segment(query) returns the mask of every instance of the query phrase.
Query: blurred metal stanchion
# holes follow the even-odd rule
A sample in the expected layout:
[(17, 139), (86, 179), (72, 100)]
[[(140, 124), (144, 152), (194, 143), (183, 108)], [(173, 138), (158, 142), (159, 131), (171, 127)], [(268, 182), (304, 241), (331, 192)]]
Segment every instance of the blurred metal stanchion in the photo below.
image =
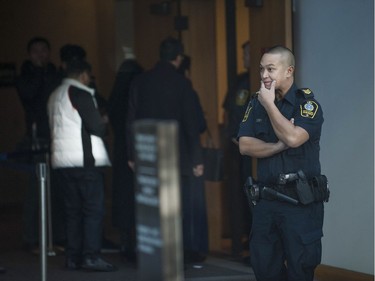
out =
[(46, 190), (47, 172), (46, 163), (38, 163), (36, 169), (37, 177), (39, 182), (40, 190), (39, 194), (40, 198), (40, 228), (39, 235), (40, 259), (41, 281), (47, 281), (47, 260), (46, 255), (47, 251), (46, 244), (47, 240), (46, 231), (46, 222), (47, 224), (46, 215)]
[(46, 167), (46, 183), (47, 213), (47, 233), (48, 237), (47, 241), (48, 245), (47, 252), (48, 256), (56, 256), (56, 252), (54, 250), (53, 244), (52, 215), (51, 193), (50, 166), (50, 159), (48, 151), (45, 155)]

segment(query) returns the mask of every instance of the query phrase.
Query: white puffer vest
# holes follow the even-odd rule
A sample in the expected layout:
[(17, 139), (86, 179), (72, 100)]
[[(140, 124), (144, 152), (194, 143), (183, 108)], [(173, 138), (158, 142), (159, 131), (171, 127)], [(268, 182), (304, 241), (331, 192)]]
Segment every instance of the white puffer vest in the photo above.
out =
[[(51, 95), (48, 102), (48, 111), (51, 130), (51, 164), (53, 168), (84, 167), (84, 160), (82, 140), (81, 130), (82, 124), (82, 120), (78, 112), (73, 106), (69, 97), (68, 91), (71, 86), (79, 88), (88, 92), (91, 94), (95, 104), (94, 89), (88, 87), (76, 80), (68, 78), (66, 78), (58, 88)], [(91, 135), (91, 139), (92, 153), (95, 160), (95, 167), (106, 166), (110, 166), (110, 162), (103, 140), (99, 137)]]

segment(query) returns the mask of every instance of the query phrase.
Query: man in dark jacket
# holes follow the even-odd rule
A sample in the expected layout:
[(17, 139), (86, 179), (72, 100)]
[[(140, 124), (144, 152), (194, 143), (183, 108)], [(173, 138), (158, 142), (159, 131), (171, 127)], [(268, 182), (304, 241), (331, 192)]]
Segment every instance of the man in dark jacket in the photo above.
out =
[[(199, 114), (193, 111), (197, 108), (196, 103), (196, 94), (189, 79), (179, 73), (177, 70), (183, 60), (183, 46), (179, 41), (173, 38), (168, 38), (163, 40), (160, 46), (160, 60), (152, 69), (137, 77), (134, 81), (131, 88), (129, 105), (128, 120), (128, 130), (130, 130), (134, 121), (142, 119), (170, 120), (174, 120), (178, 122), (179, 130), (179, 152), (183, 219), (183, 233), (188, 233), (189, 222), (185, 221), (188, 215), (185, 207), (190, 200), (186, 195), (191, 187), (191, 181), (193, 176), (197, 177), (202, 175), (204, 170), (199, 134), (200, 136), (200, 127)], [(184, 247), (186, 251), (186, 239), (189, 237), (184, 237)]]
[[(23, 63), (21, 67), (21, 72), (16, 82), (17, 92), (24, 110), (26, 133), (25, 144), (26, 151), (33, 150), (34, 153), (29, 153), (27, 159), (30, 164), (33, 165), (39, 162), (45, 162), (49, 147), (50, 133), (46, 108), (48, 99), (53, 90), (59, 85), (59, 77), (55, 66), (50, 60), (50, 43), (46, 38), (40, 37), (34, 37), (27, 43), (27, 49), (29, 57)], [(39, 236), (38, 231), (39, 217), (38, 188), (36, 174), (31, 172), (29, 185), (26, 194), (24, 203), (23, 224), (23, 242), (26, 249), (34, 254), (38, 253), (38, 248)], [(64, 230), (64, 226), (62, 218), (63, 212), (55, 179), (51, 172), (51, 188), (53, 239), (55, 244), (63, 245), (65, 239)]]
[(55, 65), (50, 60), (50, 45), (47, 39), (40, 37), (35, 37), (28, 42), (27, 49), (29, 55), (28, 59), (24, 61), (21, 67), (21, 73), (17, 80), (16, 87), (17, 85), (18, 94), (25, 112), (26, 130), (26, 135), (30, 138), (32, 137), (44, 139), (49, 139), (49, 128), (46, 110), (46, 105), (48, 98), (51, 93), (59, 84), (58, 74)]
[(128, 107), (129, 95), (129, 91), (131, 83), (135, 77), (143, 72), (143, 69), (137, 61), (134, 54), (130, 48), (124, 47), (125, 54), (125, 58), (119, 68), (108, 103), (107, 111), (113, 134), (113, 151), (112, 180), (112, 225), (120, 231), (121, 251), (123, 256), (129, 261), (134, 262), (136, 257), (135, 252), (136, 248), (135, 221), (134, 174), (128, 164), (126, 137), (126, 126)]

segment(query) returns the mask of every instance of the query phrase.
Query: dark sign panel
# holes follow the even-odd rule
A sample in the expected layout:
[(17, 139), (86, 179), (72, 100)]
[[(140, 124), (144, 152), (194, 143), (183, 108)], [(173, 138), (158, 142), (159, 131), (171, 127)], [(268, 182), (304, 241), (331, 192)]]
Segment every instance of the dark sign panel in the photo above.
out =
[(180, 201), (177, 136), (177, 126), (176, 122), (146, 120), (135, 123), (135, 141), (136, 193), (137, 215), (137, 236), (139, 264), (138, 271), (138, 279), (144, 281), (178, 281), (183, 280), (182, 259)]

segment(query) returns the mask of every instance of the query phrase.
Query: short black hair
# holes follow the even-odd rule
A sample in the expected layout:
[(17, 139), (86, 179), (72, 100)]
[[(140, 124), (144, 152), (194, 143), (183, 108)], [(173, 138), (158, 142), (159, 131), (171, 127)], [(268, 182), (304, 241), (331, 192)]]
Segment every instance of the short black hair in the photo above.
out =
[(69, 63), (67, 62), (69, 62), (73, 60), (85, 60), (86, 56), (86, 51), (81, 46), (73, 44), (67, 44), (60, 48), (60, 57), (61, 61)]
[(27, 51), (30, 52), (32, 46), (37, 43), (44, 43), (48, 48), (50, 51), (50, 45), (49, 41), (45, 38), (43, 37), (37, 36), (32, 38), (31, 38), (28, 43), (27, 46)]
[(90, 64), (85, 60), (72, 60), (67, 63), (67, 67), (66, 72), (68, 77), (76, 77), (85, 72), (86, 72), (90, 73), (92, 68)]
[(184, 51), (183, 45), (182, 44), (179, 40), (172, 37), (168, 37), (161, 42), (159, 51), (160, 59), (163, 61), (171, 61), (177, 58), (178, 55), (183, 55)]
[(265, 54), (278, 54), (282, 55), (286, 63), (291, 66), (295, 66), (295, 58), (293, 52), (288, 48), (284, 46), (280, 45), (277, 45), (270, 48), (266, 49)]

